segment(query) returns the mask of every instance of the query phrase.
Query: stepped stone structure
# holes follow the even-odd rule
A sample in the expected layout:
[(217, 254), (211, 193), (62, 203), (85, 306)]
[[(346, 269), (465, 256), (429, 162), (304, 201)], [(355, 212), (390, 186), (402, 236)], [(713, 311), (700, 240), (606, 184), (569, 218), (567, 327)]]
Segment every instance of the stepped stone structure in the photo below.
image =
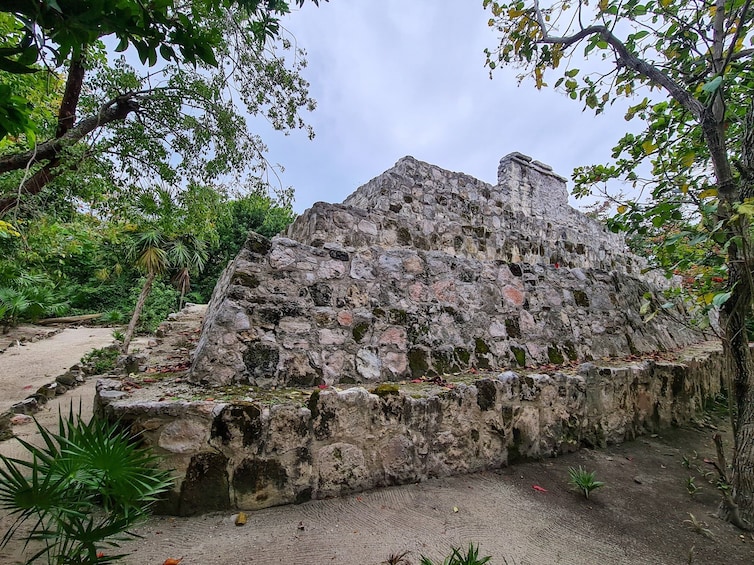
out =
[(501, 159), (495, 187), (462, 173), (451, 172), (409, 157), (355, 191), (343, 204), (317, 203), (295, 220), (284, 235), (268, 240), (253, 233), (218, 282), (206, 317), (190, 375), (192, 382), (213, 386), (243, 383), (266, 387), (348, 383), (373, 383), (474, 369), (502, 369), (668, 350), (703, 340), (683, 324), (683, 305), (662, 312), (647, 324), (638, 313), (647, 294), (664, 303), (659, 295), (665, 282), (642, 274), (645, 261), (628, 253), (621, 238), (568, 205), (566, 182), (549, 167), (516, 152)]

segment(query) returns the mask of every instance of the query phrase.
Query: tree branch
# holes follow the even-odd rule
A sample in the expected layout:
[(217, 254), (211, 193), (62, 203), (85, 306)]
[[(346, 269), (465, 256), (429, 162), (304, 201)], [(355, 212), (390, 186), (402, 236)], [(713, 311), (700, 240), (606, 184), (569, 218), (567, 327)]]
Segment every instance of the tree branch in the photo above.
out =
[(115, 121), (122, 121), (131, 113), (139, 110), (139, 103), (133, 98), (133, 94), (129, 93), (118, 97), (102, 106), (97, 114), (83, 119), (77, 125), (70, 129), (62, 136), (43, 143), (37, 146), (36, 150), (0, 157), (0, 174), (24, 168), (29, 164), (56, 159), (64, 148), (77, 142), (96, 129)]
[(628, 50), (623, 42), (619, 39), (605, 25), (593, 25), (582, 29), (572, 35), (559, 37), (549, 35), (544, 18), (540, 9), (538, 0), (534, 0), (534, 8), (537, 22), (542, 33), (542, 37), (538, 42), (568, 47), (592, 35), (598, 35), (612, 47), (618, 58), (618, 64), (630, 68), (651, 81), (663, 87), (669, 94), (695, 117), (699, 122), (703, 121), (705, 109), (688, 91), (656, 67), (632, 53)]
[(64, 94), (58, 112), (58, 123), (56, 133), (56, 138), (62, 137), (66, 133), (75, 125), (76, 113), (84, 78), (85, 72), (83, 57), (79, 56), (71, 61), (68, 72)]

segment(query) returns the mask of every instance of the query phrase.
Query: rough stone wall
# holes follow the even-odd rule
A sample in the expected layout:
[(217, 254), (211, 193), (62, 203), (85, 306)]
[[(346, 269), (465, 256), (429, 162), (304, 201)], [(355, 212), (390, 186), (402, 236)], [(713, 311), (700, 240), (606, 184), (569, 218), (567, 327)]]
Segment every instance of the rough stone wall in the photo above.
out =
[(301, 215), (283, 236), (269, 241), (254, 233), (218, 283), (205, 321), (190, 380), (216, 386), (240, 381), (262, 386), (364, 383), (459, 371), (472, 367), (497, 369), (673, 349), (702, 339), (681, 323), (685, 315), (681, 306), (644, 324), (639, 314), (644, 293), (656, 295), (660, 286), (640, 275), (642, 260), (627, 253), (622, 239), (568, 206), (565, 181), (543, 165), (517, 153), (502, 159), (496, 186), (407, 157), (359, 189), (341, 205), (318, 203)]
[(178, 481), (161, 510), (166, 513), (187, 515), (231, 508), (252, 509), (335, 496), (378, 487), (501, 467), (518, 459), (548, 457), (575, 450), (582, 445), (598, 446), (633, 439), (636, 435), (690, 422), (719, 391), (722, 373), (721, 355), (699, 346), (678, 363), (645, 362), (614, 368), (585, 363), (576, 375), (519, 374), (509, 371), (446, 389), (418, 392), (409, 385), (402, 391), (385, 384), (374, 395), (363, 388), (315, 391), (305, 405), (288, 403), (266, 406), (250, 402), (156, 402), (124, 399), (120, 381), (98, 382), (98, 412), (130, 425), (164, 459), (162, 465), (173, 470)]

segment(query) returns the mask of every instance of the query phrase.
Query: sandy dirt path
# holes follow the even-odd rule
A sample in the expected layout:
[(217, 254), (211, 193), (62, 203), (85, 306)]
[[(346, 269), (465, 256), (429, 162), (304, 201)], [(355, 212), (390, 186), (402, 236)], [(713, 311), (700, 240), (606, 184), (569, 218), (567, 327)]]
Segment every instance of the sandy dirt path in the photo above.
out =
[(394, 554), (410, 550), (410, 563), (417, 564), (422, 553), (441, 564), (451, 545), (466, 547), (471, 540), (480, 546), (480, 556), (493, 555), (493, 565), (539, 565), (552, 564), (585, 565), (639, 564), (656, 565), (666, 562), (642, 541), (620, 533), (595, 532), (595, 525), (591, 520), (562, 511), (517, 478), (493, 473), (482, 473), (461, 477), (433, 480), (420, 484), (389, 488), (348, 497), (250, 512), (246, 526), (236, 528), (232, 516), (215, 514), (191, 519), (155, 518), (149, 526), (140, 530), (146, 539), (129, 544), (132, 554), (126, 561), (129, 565), (160, 563), (163, 556), (184, 557), (184, 564), (225, 565), (261, 564), (313, 565), (326, 564), (340, 565), (377, 564)]
[(64, 373), (87, 353), (96, 348), (101, 348), (113, 343), (112, 328), (88, 327), (67, 328), (51, 337), (33, 342), (28, 342), (21, 345), (10, 345), (0, 356), (0, 411), (7, 410), (14, 403), (22, 400), (42, 386), (53, 381), (55, 377)]

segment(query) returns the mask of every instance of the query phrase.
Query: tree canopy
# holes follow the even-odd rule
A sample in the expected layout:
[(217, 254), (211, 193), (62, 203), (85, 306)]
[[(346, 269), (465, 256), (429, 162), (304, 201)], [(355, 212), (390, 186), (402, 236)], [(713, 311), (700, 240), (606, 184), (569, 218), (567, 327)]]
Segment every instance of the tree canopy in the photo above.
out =
[[(159, 182), (213, 181), (232, 172), (239, 176), (266, 168), (262, 140), (249, 131), (246, 115), (263, 115), (278, 129), (305, 127), (297, 112), (315, 107), (299, 72), (305, 65), (304, 55), (281, 36), (278, 18), (289, 11), (289, 2), (278, 0), (194, 0), (180, 4), (167, 0), (145, 4), (131, 0), (117, 2), (48, 0), (37, 2), (19, 0), (0, 2), (0, 27), (8, 32), (0, 49), (0, 137), (7, 137), (0, 150), (0, 201), (0, 214), (18, 205), (20, 195), (40, 193), (46, 186), (73, 170), (92, 188), (97, 178), (106, 177), (124, 189), (149, 173)], [(142, 65), (132, 64), (129, 57), (110, 57), (101, 40), (113, 35), (119, 42), (116, 51), (135, 50)], [(41, 104), (32, 104), (30, 80), (45, 83)], [(40, 114), (38, 106), (49, 109)]]

